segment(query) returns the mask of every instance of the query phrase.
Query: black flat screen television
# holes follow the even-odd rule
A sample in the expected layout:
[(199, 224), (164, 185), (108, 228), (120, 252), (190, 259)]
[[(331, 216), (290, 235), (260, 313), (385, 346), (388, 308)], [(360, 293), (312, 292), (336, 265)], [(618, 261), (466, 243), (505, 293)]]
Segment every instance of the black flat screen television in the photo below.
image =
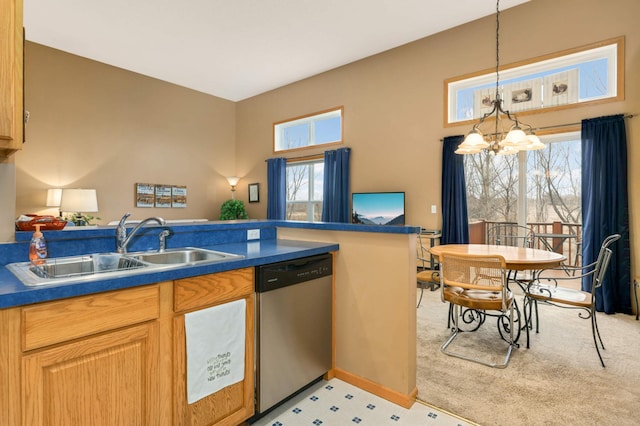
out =
[(405, 225), (405, 192), (369, 192), (367, 193), (352, 193), (352, 223), (372, 225)]

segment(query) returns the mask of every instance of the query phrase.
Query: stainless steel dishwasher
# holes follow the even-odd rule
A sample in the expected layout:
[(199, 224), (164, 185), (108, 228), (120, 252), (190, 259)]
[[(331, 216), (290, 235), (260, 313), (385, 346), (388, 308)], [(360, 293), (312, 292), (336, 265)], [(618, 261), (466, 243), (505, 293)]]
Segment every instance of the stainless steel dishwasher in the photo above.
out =
[(259, 417), (318, 379), (331, 368), (332, 330), (332, 254), (324, 254), (256, 267), (256, 290), (257, 294), (256, 313), (256, 416)]

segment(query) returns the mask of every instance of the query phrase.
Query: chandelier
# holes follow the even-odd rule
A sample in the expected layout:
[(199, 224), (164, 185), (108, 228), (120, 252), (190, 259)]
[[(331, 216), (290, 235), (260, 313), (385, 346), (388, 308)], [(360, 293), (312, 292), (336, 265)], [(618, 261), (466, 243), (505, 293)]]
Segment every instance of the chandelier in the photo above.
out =
[[(500, 93), (499, 60), (499, 21), (500, 15), (499, 0), (497, 0), (496, 7), (496, 84), (495, 97), (491, 102), (492, 109), (481, 117), (459, 146), (455, 153), (460, 154), (476, 154), (486, 149), (497, 155), (514, 154), (523, 150), (534, 150), (546, 148), (545, 146), (535, 134), (531, 126), (518, 120), (516, 114), (503, 109), (503, 101)], [(495, 115), (495, 127), (491, 133), (483, 133), (480, 129), (486, 119)], [(504, 129), (508, 123), (512, 123), (506, 135)]]

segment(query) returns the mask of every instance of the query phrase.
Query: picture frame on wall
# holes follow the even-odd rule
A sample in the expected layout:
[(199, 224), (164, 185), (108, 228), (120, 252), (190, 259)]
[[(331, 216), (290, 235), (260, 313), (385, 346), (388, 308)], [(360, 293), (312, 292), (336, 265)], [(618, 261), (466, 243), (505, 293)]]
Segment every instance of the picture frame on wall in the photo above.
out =
[(248, 199), (249, 203), (255, 203), (259, 202), (259, 183), (252, 183), (248, 185)]
[(160, 184), (155, 186), (155, 208), (171, 208), (172, 193), (172, 189), (171, 185), (166, 185)]
[(143, 183), (136, 183), (136, 207), (149, 208), (154, 207), (155, 195), (155, 184)]
[(186, 208), (187, 204), (187, 187), (185, 186), (176, 185), (172, 187), (172, 208)]

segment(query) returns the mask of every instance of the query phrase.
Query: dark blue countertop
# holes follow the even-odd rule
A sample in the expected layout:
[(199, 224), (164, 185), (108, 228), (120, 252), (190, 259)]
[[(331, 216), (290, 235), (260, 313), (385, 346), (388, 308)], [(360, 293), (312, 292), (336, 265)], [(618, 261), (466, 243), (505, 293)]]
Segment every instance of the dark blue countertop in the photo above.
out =
[(335, 251), (339, 249), (338, 244), (270, 239), (250, 242), (224, 244), (202, 247), (210, 249), (242, 255), (246, 258), (198, 266), (185, 266), (146, 273), (140, 273), (129, 276), (107, 280), (99, 279), (72, 284), (53, 285), (33, 287), (24, 285), (5, 267), (0, 267), (0, 308), (4, 308), (89, 294), (121, 289), (165, 281), (261, 265)]
[[(341, 223), (258, 220), (239, 220), (196, 223), (170, 224), (163, 226), (148, 226), (141, 230), (131, 242), (128, 251), (133, 252), (157, 249), (159, 229), (167, 228), (172, 232), (167, 239), (167, 248), (196, 247), (243, 255), (244, 259), (231, 260), (205, 265), (176, 267), (169, 269), (142, 271), (128, 276), (109, 279), (97, 279), (76, 283), (34, 287), (25, 285), (6, 268), (5, 264), (28, 261), (29, 242), (33, 232), (16, 232), (15, 243), (0, 244), (0, 308), (4, 308), (138, 286), (148, 284), (278, 262), (339, 250), (339, 244), (283, 240), (277, 239), (277, 228), (302, 228), (318, 230), (394, 234), (418, 234), (421, 228), (412, 226), (390, 226), (345, 224)], [(96, 228), (87, 228), (56, 231), (43, 231), (51, 258), (115, 251), (115, 226), (101, 226)], [(248, 241), (248, 230), (260, 231), (260, 239)], [(129, 231), (135, 225), (128, 225)]]

